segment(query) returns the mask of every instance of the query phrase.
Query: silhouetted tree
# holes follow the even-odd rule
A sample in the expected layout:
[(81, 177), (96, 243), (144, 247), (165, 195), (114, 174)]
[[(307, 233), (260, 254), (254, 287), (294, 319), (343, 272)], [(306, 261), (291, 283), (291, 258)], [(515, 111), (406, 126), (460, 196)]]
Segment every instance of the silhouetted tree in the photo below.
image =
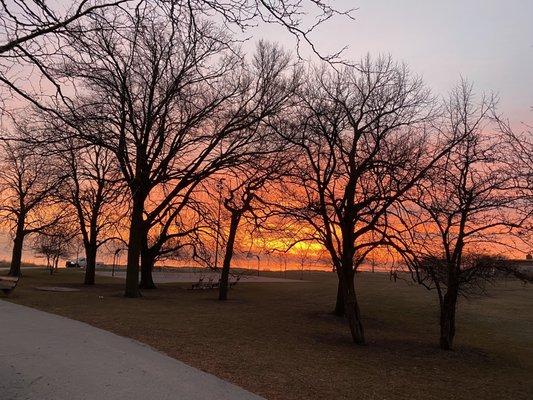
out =
[(24, 240), (29, 235), (41, 232), (58, 223), (62, 216), (61, 211), (56, 208), (57, 200), (56, 195), (64, 179), (64, 175), (46, 154), (42, 154), (36, 149), (22, 142), (3, 140), (2, 145), (2, 173), (0, 177), (0, 185), (2, 196), (2, 204), (0, 208), (2, 215), (10, 226), (13, 232), (13, 246), (11, 264), (9, 274), (16, 277), (21, 275), (21, 262)]
[(127, 205), (124, 199), (124, 191), (120, 181), (120, 174), (114, 161), (114, 157), (104, 147), (91, 146), (78, 149), (71, 142), (67, 149), (59, 149), (58, 157), (62, 164), (68, 166), (67, 175), (64, 189), (60, 195), (60, 199), (68, 204), (74, 210), (78, 224), (87, 262), (84, 281), (85, 285), (93, 285), (95, 281), (95, 270), (98, 249), (108, 241), (116, 239), (120, 223)]
[(58, 269), (59, 261), (61, 258), (65, 259), (70, 257), (72, 244), (77, 232), (69, 226), (64, 223), (60, 224), (51, 225), (40, 231), (37, 234), (33, 241), (33, 249), (36, 254), (45, 257), (51, 275)]
[(240, 222), (245, 217), (251, 225), (263, 225), (267, 223), (268, 217), (268, 209), (264, 203), (263, 198), (268, 195), (270, 189), (278, 183), (287, 172), (289, 162), (274, 138), (266, 136), (263, 143), (259, 147), (256, 154), (252, 155), (250, 160), (224, 173), (224, 187), (222, 203), (225, 210), (229, 216), (229, 224), (224, 249), (224, 254), (219, 289), (219, 300), (227, 300), (230, 272), (234, 249)]
[(505, 153), (506, 157), (504, 161), (512, 172), (514, 184), (514, 188), (517, 192), (519, 199), (516, 204), (516, 212), (522, 215), (523, 223), (521, 228), (515, 232), (517, 237), (523, 244), (521, 250), (530, 255), (533, 250), (533, 128), (525, 124), (522, 132), (516, 133), (511, 126), (509, 122), (504, 120), (500, 116), (495, 116), (501, 132), (504, 136), (505, 140), (501, 143), (502, 149)]
[(429, 289), (435, 290), (438, 296), (440, 308), (440, 348), (451, 349), (455, 335), (455, 326), (457, 302), (460, 295), (465, 295), (482, 284), (496, 267), (492, 258), (481, 253), (498, 255), (498, 251), (511, 244), (502, 240), (522, 223), (515, 212), (517, 192), (513, 187), (513, 176), (504, 161), (508, 157), (502, 144), (503, 136), (490, 131), (491, 118), (496, 102), (493, 96), (485, 96), (477, 103), (471, 84), (463, 80), (452, 92), (445, 106), (445, 120), (442, 125), (443, 134), (453, 139), (461, 135), (462, 140), (432, 168), (431, 172), (410, 191), (396, 213), (397, 218), (391, 225), (396, 232), (393, 240), (411, 271), (415, 280)]
[[(174, 220), (199, 182), (225, 166), (234, 164), (253, 141), (253, 136), (243, 135), (279, 108), (290, 91), (283, 88), (291, 83), (278, 70), (278, 65), (260, 64), (262, 51), (250, 66), (227, 47), (228, 39), (214, 24), (204, 22), (188, 20), (178, 20), (147, 5), (142, 12), (117, 11), (114, 16), (99, 16), (72, 45), (74, 50), (60, 70), (66, 76), (73, 79), (86, 90), (77, 97), (76, 106), (64, 114), (76, 137), (109, 150), (115, 157), (130, 193), (131, 199), (126, 296), (139, 296), (137, 280), (140, 254), (154, 225), (168, 229), (162, 219)], [(268, 49), (265, 44), (259, 49)]]
[(338, 72), (323, 68), (316, 71), (301, 94), (298, 122), (286, 139), (301, 149), (293, 177), (284, 189), (286, 201), (285, 207), (287, 215), (305, 223), (309, 231), (309, 237), (319, 242), (327, 249), (339, 280), (339, 293), (342, 293), (343, 306), (335, 308), (346, 315), (354, 343), (361, 344), (365, 342), (363, 326), (354, 283), (355, 271), (372, 249), (384, 243), (383, 228), (387, 223), (386, 218), (387, 210), (406, 192), (415, 185), (433, 164), (446, 153), (447, 149), (429, 145), (430, 139), (426, 126), (434, 114), (432, 98), (420, 79), (411, 75), (405, 66), (396, 64), (389, 58), (380, 58), (374, 61), (368, 57), (355, 67), (347, 67)]

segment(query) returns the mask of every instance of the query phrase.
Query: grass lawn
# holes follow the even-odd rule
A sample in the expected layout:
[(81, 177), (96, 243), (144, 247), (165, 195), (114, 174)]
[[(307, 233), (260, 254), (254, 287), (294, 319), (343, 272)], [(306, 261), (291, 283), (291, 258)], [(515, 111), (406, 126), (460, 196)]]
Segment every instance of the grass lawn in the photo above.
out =
[[(62, 270), (52, 277), (44, 270), (28, 270), (16, 291), (9, 296), (10, 301), (69, 317), (143, 342), (189, 364), (228, 380), (269, 399), (425, 399), (533, 399), (533, 287), (510, 281), (490, 290), (489, 296), (461, 302), (459, 307), (456, 351), (444, 352), (438, 349), (438, 319), (435, 294), (401, 281), (392, 284), (385, 274), (359, 273), (357, 283), (368, 343), (364, 348), (352, 345), (345, 321), (330, 314), (336, 294), (336, 279), (332, 273), (314, 273), (304, 275), (308, 282), (288, 283), (247, 283), (237, 285), (230, 293), (231, 300), (225, 303), (218, 302), (216, 292), (186, 290), (188, 284), (166, 284), (154, 291), (146, 291), (141, 299), (122, 298), (123, 282), (109, 278), (97, 277), (97, 286), (90, 288), (82, 287), (82, 272)], [(36, 291), (35, 286), (62, 285), (81, 288), (80, 292), (57, 293)]]

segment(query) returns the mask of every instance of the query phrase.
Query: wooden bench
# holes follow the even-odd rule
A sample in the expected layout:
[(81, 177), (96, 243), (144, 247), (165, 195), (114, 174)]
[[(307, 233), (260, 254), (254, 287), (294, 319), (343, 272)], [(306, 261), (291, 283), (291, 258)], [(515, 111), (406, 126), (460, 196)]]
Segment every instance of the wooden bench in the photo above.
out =
[(234, 281), (230, 281), (232, 280), (230, 278), (229, 284), (229, 288), (231, 288), (235, 286), (240, 281), (241, 277), (239, 274)]
[(20, 277), (0, 276), (0, 289), (3, 293), (7, 295), (15, 289), (20, 279)]
[(209, 277), (206, 283), (204, 276), (203, 278), (203, 276), (199, 278), (198, 282), (192, 284), (190, 290), (203, 290), (212, 289), (213, 287), (213, 282), (214, 278), (213, 277)]
[(198, 282), (192, 284), (191, 288), (189, 289), (192, 290), (201, 289), (203, 284), (203, 277), (200, 277), (198, 281)]
[[(192, 283), (192, 284), (189, 290), (205, 290), (216, 289), (220, 287), (220, 277), (216, 283), (214, 277), (209, 277), (206, 283), (203, 276), (199, 278), (198, 282)], [(228, 282), (228, 287), (231, 288), (235, 286), (240, 280), (241, 276), (240, 275), (235, 278), (232, 282), (231, 276)]]

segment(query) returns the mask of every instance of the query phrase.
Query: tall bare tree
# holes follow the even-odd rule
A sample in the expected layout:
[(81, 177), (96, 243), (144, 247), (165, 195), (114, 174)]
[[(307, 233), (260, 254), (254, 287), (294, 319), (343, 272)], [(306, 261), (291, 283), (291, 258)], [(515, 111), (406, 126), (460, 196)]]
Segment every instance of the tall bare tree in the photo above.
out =
[(493, 258), (514, 243), (509, 242), (513, 230), (519, 228), (523, 217), (514, 211), (518, 193), (514, 185), (513, 175), (504, 161), (509, 155), (505, 150), (503, 135), (498, 135), (494, 126), (490, 126), (496, 101), (493, 96), (485, 96), (477, 102), (471, 83), (463, 81), (452, 92), (445, 106), (445, 119), (442, 130), (445, 135), (452, 138), (460, 136), (462, 140), (432, 168), (431, 172), (410, 191), (396, 213), (397, 218), (391, 226), (396, 232), (393, 244), (400, 252), (413, 274), (415, 280), (429, 289), (436, 290), (440, 306), (440, 348), (451, 349), (455, 335), (455, 323), (458, 298), (480, 288), (498, 265)]
[(222, 204), (229, 217), (229, 224), (224, 249), (224, 254), (219, 287), (219, 300), (227, 300), (229, 284), (229, 278), (234, 249), (240, 223), (245, 217), (250, 225), (263, 225), (267, 223), (269, 213), (264, 198), (269, 196), (272, 187), (279, 183), (288, 172), (292, 160), (288, 159), (283, 147), (273, 135), (265, 135), (264, 140), (255, 154), (251, 156), (249, 160), (225, 172), (223, 179), (223, 195)]
[[(132, 12), (126, 10), (116, 11), (114, 15), (94, 17), (91, 25), (72, 44), (74, 50), (59, 71), (76, 82), (85, 93), (78, 96), (76, 107), (64, 116), (78, 138), (107, 149), (115, 156), (131, 195), (131, 207), (128, 254), (127, 296), (134, 297), (140, 295), (137, 286), (140, 253), (152, 227), (164, 216), (173, 220), (181, 208), (173, 202), (180, 197), (186, 200), (199, 181), (227, 165), (236, 162), (236, 156), (244, 153), (254, 138), (242, 134), (276, 111), (291, 91), (283, 88), (292, 81), (280, 72), (276, 64), (260, 63), (265, 52), (259, 51), (254, 63), (249, 66), (227, 45), (229, 39), (212, 23), (180, 19), (147, 5)], [(269, 47), (261, 44), (259, 48), (264, 50)]]
[(347, 317), (353, 341), (359, 345), (365, 342), (363, 326), (354, 283), (355, 271), (372, 249), (384, 243), (383, 228), (387, 223), (386, 218), (387, 210), (425, 174), (429, 169), (447, 150), (438, 146), (431, 147), (426, 124), (434, 115), (433, 99), (419, 78), (413, 77), (405, 66), (396, 64), (389, 57), (371, 60), (369, 56), (356, 67), (348, 67), (339, 72), (323, 68), (317, 70), (302, 93), (297, 124), (287, 139), (301, 149), (294, 175), (283, 190), (292, 194), (284, 197), (286, 214), (306, 224), (310, 237), (323, 245), (327, 250), (339, 280), (339, 291), (342, 295), (343, 307), (340, 311)]
[(45, 154), (40, 153), (37, 149), (21, 142), (11, 142), (4, 140), (2, 144), (2, 173), (0, 177), (0, 185), (2, 197), (1, 213), (13, 232), (13, 246), (11, 264), (9, 274), (13, 276), (20, 276), (22, 254), (25, 238), (29, 235), (41, 232), (57, 224), (62, 217), (62, 213), (55, 207), (57, 203), (56, 195), (65, 177)]
[[(243, 164), (249, 164), (249, 161), (265, 155), (275, 153), (273, 142), (267, 143), (265, 136), (266, 126), (274, 121), (276, 117), (290, 106), (289, 102), (300, 82), (300, 68), (291, 65), (291, 59), (287, 53), (277, 46), (264, 42), (259, 42), (256, 52), (249, 66), (245, 66), (241, 73), (241, 82), (246, 82), (239, 90), (241, 98), (233, 103), (233, 114), (226, 115), (222, 118), (228, 118), (225, 126), (210, 139), (218, 142), (218, 146), (209, 150), (210, 161), (199, 167), (195, 175), (191, 175), (189, 185), (182, 180), (191, 169), (191, 163), (180, 160), (175, 163), (173, 172), (177, 178), (172, 185), (182, 185), (180, 191), (174, 187), (171, 191), (164, 190), (165, 196), (156, 196), (155, 202), (159, 215), (152, 214), (149, 230), (151, 234), (154, 223), (159, 225), (158, 237), (153, 246), (145, 248), (149, 253), (146, 258), (143, 250), (141, 254), (141, 287), (154, 287), (151, 272), (153, 265), (152, 257), (158, 255), (158, 248), (164, 248), (167, 240), (174, 240), (194, 233), (190, 227), (183, 232), (175, 231), (172, 235), (168, 235), (168, 231), (175, 219), (180, 218), (180, 214), (186, 210), (192, 211), (199, 208), (191, 205), (194, 192), (199, 184), (215, 172), (238, 168)], [(163, 199), (169, 204), (165, 207), (160, 207)], [(213, 114), (214, 119), (218, 120), (219, 116)], [(163, 185), (164, 189), (170, 185)]]
[(518, 133), (511, 126), (509, 122), (500, 117), (496, 116), (500, 131), (504, 136), (502, 143), (505, 153), (507, 157), (505, 161), (509, 168), (513, 171), (514, 187), (518, 192), (519, 196), (519, 200), (516, 205), (516, 212), (523, 216), (523, 227), (516, 232), (517, 237), (523, 244), (523, 249), (526, 254), (533, 254), (533, 127), (524, 124), (523, 130)]
[(93, 285), (95, 281), (95, 270), (98, 249), (107, 242), (116, 238), (122, 217), (127, 207), (124, 197), (124, 190), (121, 186), (120, 175), (113, 156), (103, 147), (92, 146), (77, 148), (71, 143), (67, 149), (60, 149), (58, 154), (62, 163), (70, 168), (65, 172), (67, 176), (60, 198), (72, 208), (76, 215), (87, 262), (84, 281), (85, 285)]

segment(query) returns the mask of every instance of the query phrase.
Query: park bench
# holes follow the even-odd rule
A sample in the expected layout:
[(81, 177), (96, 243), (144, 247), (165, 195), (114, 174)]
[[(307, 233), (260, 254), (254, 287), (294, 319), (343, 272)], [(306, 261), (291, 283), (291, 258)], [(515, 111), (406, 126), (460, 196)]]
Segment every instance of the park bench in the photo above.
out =
[(214, 281), (213, 283), (214, 279), (212, 276), (210, 276), (207, 283), (204, 285), (203, 289), (213, 289)]
[(210, 289), (215, 289), (219, 288), (220, 284), (220, 282), (221, 278), (219, 278), (217, 282), (214, 282), (214, 280), (211, 282)]
[(241, 277), (239, 274), (234, 281), (229, 280), (229, 288), (231, 288), (235, 286), (239, 281), (241, 278)]
[(191, 290), (200, 289), (202, 288), (203, 282), (203, 276), (201, 276), (198, 281), (198, 282), (192, 284), (191, 289)]
[(209, 277), (206, 283), (205, 280), (204, 276), (201, 276), (198, 281), (192, 284), (190, 290), (201, 290), (212, 289), (213, 287), (213, 282), (214, 278), (213, 277)]
[(20, 277), (0, 276), (0, 290), (5, 293), (4, 294), (8, 295), (9, 293), (15, 289), (19, 281)]
[[(205, 277), (201, 276), (198, 281), (199, 282), (192, 283), (190, 290), (204, 290), (215, 289), (219, 288), (220, 284), (220, 278), (216, 283), (214, 277), (209, 277), (207, 281), (208, 282), (204, 282), (204, 278)], [(236, 285), (239, 281), (241, 277), (240, 274), (233, 282), (230, 277), (229, 285), (229, 289)]]

